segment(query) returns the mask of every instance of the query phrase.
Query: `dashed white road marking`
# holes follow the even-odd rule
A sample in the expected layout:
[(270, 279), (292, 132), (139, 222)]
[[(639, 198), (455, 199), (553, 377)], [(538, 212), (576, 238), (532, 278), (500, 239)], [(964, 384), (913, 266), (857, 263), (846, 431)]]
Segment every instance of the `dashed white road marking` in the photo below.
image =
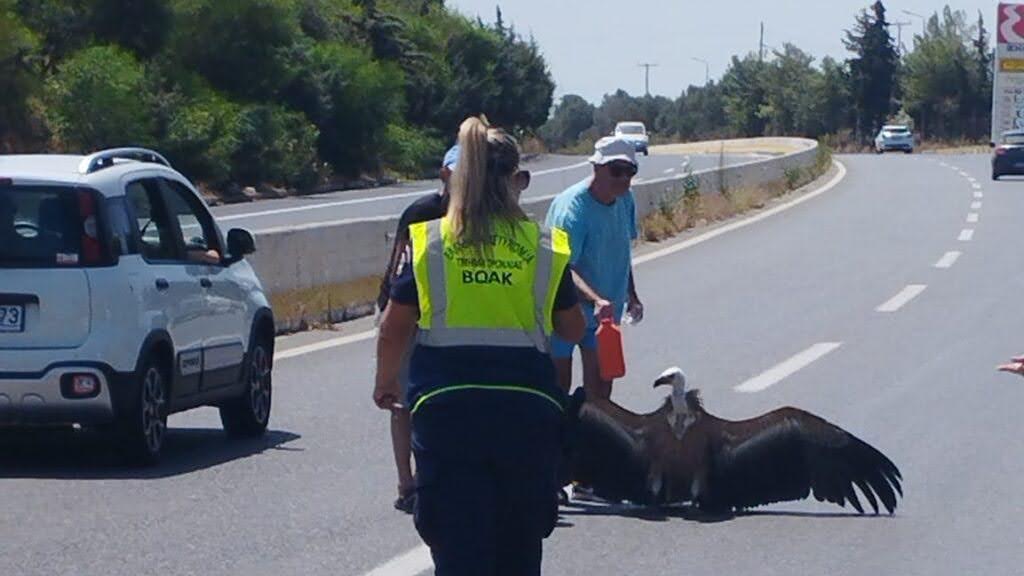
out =
[(977, 210), (981, 209), (982, 205), (982, 201), (975, 201), (971, 203), (971, 209), (973, 210)]
[(673, 168), (669, 168), (664, 170), (663, 171), (664, 174), (668, 174), (674, 172), (675, 170), (674, 166)]
[(947, 269), (951, 267), (957, 260), (960, 256), (962, 252), (955, 251), (951, 251), (946, 253), (935, 265), (936, 268)]
[(876, 311), (889, 313), (897, 311), (906, 304), (919, 295), (926, 289), (926, 285), (907, 285), (901, 292), (877, 308)]
[(972, 188), (976, 190), (981, 190), (982, 188), (981, 184), (975, 183), (973, 185), (972, 183)]
[(966, 219), (967, 223), (977, 223), (979, 219), (979, 215), (976, 213), (969, 213)]
[(752, 393), (763, 391), (826, 355), (841, 346), (841, 342), (824, 342), (815, 344), (772, 368), (738, 385), (734, 389), (739, 392)]
[(973, 237), (974, 233), (974, 229), (963, 229), (960, 234), (958, 238), (959, 241), (971, 241)]

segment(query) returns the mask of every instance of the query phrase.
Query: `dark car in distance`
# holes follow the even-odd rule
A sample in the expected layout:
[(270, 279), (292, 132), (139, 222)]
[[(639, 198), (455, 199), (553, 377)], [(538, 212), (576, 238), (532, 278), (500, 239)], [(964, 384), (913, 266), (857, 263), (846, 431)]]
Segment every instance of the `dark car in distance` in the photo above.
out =
[(996, 180), (1005, 175), (1024, 175), (1024, 130), (1011, 130), (1002, 133), (999, 144), (993, 143), (992, 168), (992, 179)]

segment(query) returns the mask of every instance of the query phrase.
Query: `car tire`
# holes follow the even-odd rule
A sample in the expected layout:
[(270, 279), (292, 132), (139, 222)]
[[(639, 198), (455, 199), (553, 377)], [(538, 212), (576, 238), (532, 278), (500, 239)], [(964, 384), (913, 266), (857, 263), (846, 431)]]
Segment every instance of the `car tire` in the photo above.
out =
[(906, 151), (905, 149), (905, 154), (912, 154), (913, 152), (913, 150), (911, 149), (907, 149)]
[(647, 149), (643, 150), (643, 156), (648, 156), (649, 154), (648, 150)]
[(150, 466), (159, 462), (160, 457), (167, 431), (167, 419), (169, 412), (169, 373), (167, 367), (155, 356), (150, 355), (143, 363), (138, 373), (138, 385), (128, 409), (118, 416), (113, 428), (115, 439), (126, 461), (133, 465)]
[(243, 387), (242, 393), (236, 398), (220, 406), (220, 416), (225, 431), (229, 436), (242, 437), (256, 437), (264, 434), (269, 423), (272, 397), (272, 365), (271, 348), (263, 338), (254, 338), (247, 355), (241, 376)]
[(994, 181), (998, 181), (1001, 175), (998, 173), (993, 171), (992, 174), (992, 180)]

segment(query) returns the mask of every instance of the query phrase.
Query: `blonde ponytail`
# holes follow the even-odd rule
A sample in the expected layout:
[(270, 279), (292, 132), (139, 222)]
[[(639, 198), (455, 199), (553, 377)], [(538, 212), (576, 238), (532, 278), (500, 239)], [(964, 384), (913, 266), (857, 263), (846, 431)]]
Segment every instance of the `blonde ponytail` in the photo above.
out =
[(483, 248), (490, 244), (496, 222), (504, 221), (509, 223), (528, 218), (520, 207), (512, 181), (519, 164), (519, 150), (517, 140), (503, 130), (489, 126), (485, 117), (469, 117), (461, 124), (458, 139), (460, 148), (459, 159), (449, 185), (450, 202), (447, 214), (452, 230), (458, 243)]

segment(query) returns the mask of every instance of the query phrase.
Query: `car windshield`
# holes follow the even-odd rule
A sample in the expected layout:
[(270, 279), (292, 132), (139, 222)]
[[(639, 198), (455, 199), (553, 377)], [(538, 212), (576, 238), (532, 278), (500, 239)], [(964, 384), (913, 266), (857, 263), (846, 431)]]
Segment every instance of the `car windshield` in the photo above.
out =
[(640, 135), (644, 134), (644, 127), (639, 125), (623, 125), (618, 127), (618, 132), (623, 134)]
[(0, 187), (0, 268), (31, 266), (73, 267), (79, 264), (83, 231), (83, 227), (79, 213), (78, 197), (72, 188), (27, 186)]
[(1024, 145), (1024, 134), (1009, 134), (1003, 136), (1003, 144), (1012, 145)]
[(905, 127), (883, 127), (883, 132), (891, 135), (900, 136), (904, 136), (909, 134), (909, 129)]

